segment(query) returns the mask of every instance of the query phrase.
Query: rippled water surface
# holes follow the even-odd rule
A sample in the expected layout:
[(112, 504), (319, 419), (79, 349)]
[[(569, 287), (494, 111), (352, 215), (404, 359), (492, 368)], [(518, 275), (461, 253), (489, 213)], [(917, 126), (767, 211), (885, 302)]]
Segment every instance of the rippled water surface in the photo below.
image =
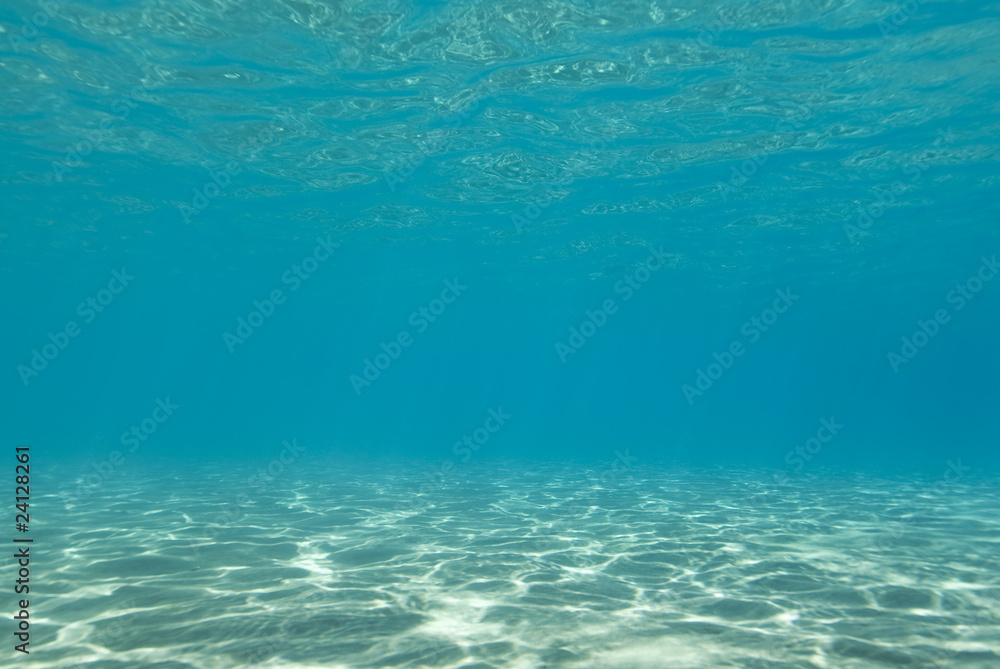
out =
[[(248, 234), (250, 248), (334, 229), (345, 238), (401, 243), (448, 241), (499, 245), (516, 265), (584, 255), (594, 264), (605, 249), (649, 243), (666, 229), (675, 237), (679, 262), (716, 272), (750, 254), (767, 253), (772, 262), (840, 253), (845, 272), (863, 268), (869, 254), (890, 244), (873, 226), (850, 235), (842, 229), (883, 191), (891, 193), (890, 209), (930, 211), (945, 197), (969, 215), (961, 237), (994, 228), (975, 214), (995, 190), (997, 8), (987, 3), (818, 2), (678, 3), (481, 2), (456, 4), (277, 2), (53, 2), (51, 13), (31, 3), (13, 3), (4, 11), (3, 132), (18, 159), (4, 164), (4, 180), (41, 221), (72, 208), (72, 221), (60, 217), (58, 240), (39, 234), (35, 251), (72, 243), (91, 249), (162, 233), (137, 222), (163, 217), (165, 226), (213, 234), (225, 225)], [(233, 162), (233, 177), (206, 209), (183, 215), (216, 171)], [(693, 251), (706, 228), (743, 243), (709, 258)], [(925, 234), (946, 242), (955, 233), (932, 215), (917, 223)], [(552, 204), (520, 225), (510, 218), (538, 201)], [(103, 219), (124, 212), (137, 224), (102, 229)], [(896, 231), (905, 216), (875, 224)]]

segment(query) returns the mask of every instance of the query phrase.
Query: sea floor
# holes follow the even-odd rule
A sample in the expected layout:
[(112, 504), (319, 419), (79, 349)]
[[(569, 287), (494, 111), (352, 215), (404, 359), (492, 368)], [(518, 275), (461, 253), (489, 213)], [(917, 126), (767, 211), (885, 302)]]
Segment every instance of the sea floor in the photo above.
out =
[[(21, 667), (166, 668), (296, 667), (585, 668), (795, 668), (940, 667), (994, 669), (1000, 666), (1000, 491), (997, 479), (795, 475), (777, 482), (770, 471), (632, 467), (610, 476), (587, 466), (480, 463), (443, 474), (427, 466), (393, 464), (347, 467), (304, 462), (305, 457), (268, 479), (253, 478), (261, 467), (251, 463), (180, 470), (159, 476), (116, 474), (91, 487), (59, 491), (51, 480), (33, 510), (39, 519), (33, 554), (32, 654), (17, 658)], [(73, 481), (86, 472), (60, 473)]]

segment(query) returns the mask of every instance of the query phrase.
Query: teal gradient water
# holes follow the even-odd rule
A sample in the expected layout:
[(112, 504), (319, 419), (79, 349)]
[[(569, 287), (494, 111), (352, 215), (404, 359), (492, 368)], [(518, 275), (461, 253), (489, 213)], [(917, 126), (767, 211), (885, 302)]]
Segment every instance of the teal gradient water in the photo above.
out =
[[(268, 450), (291, 436), (346, 453), (438, 456), (497, 405), (515, 416), (485, 456), (601, 459), (625, 443), (647, 460), (772, 465), (831, 415), (846, 426), (824, 465), (939, 468), (950, 457), (994, 465), (999, 290), (989, 281), (961, 311), (946, 296), (997, 252), (996, 9), (982, 3), (924, 3), (911, 13), (884, 3), (705, 5), (484, 2), (470, 5), (197, 4), (143, 3), (58, 3), (43, 27), (29, 2), (5, 8), (3, 151), (4, 414), (7, 437), (58, 453), (103, 455), (164, 396), (183, 407), (156, 436), (157, 453), (182, 455)], [(414, 343), (359, 395), (349, 379), (402, 330), (414, 331)], [(232, 354), (223, 338), (274, 289), (285, 289), (288, 300)], [(622, 308), (563, 364), (555, 347), (610, 297)], [(692, 405), (682, 389), (737, 339), (748, 351)], [(469, 289), (420, 335), (407, 319), (455, 277)], [(954, 317), (896, 372), (888, 356), (942, 307)], [(740, 332), (743, 323), (768, 308), (779, 288), (801, 297), (754, 345)], [(658, 247), (671, 261), (626, 302), (614, 285)], [(124, 267), (136, 279), (88, 325), (76, 310)], [(321, 237), (341, 246), (296, 292), (280, 278), (312, 251)], [(83, 329), (37, 376), (18, 372), (71, 319)]]
[(996, 489), (999, 301), (1000, 8), (987, 2), (786, 1), (711, 3), (700, 0), (410, 2), (123, 0), (15, 0), (0, 7), (0, 272), (0, 426), (6, 447), (31, 445), (35, 582), (31, 667), (660, 667), (665, 656), (677, 667), (997, 667)]

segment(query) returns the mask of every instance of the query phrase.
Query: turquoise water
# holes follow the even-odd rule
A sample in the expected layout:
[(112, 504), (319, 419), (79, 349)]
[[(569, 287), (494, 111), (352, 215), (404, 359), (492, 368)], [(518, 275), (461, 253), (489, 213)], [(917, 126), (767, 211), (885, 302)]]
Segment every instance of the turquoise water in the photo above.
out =
[(5, 557), (5, 666), (56, 667), (748, 667), (1000, 667), (1000, 578), (996, 430), (1000, 318), (998, 169), (1000, 9), (986, 2), (472, 2), (82, 2), (10, 2), (0, 9), (1, 272), (5, 286), (1, 417), (12, 469), (18, 445), (31, 455), (30, 530), (18, 532), (11, 504), (9, 540), (31, 537), (30, 642), (18, 652), (14, 558)]

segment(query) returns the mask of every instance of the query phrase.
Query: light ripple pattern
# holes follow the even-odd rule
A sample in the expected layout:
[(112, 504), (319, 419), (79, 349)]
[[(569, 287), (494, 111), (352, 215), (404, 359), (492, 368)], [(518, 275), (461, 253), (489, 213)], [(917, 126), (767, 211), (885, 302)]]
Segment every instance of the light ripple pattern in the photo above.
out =
[(468, 465), (461, 477), (428, 491), (420, 489), (427, 464), (401, 461), (381, 468), (315, 461), (308, 474), (283, 476), (230, 511), (247, 487), (245, 478), (206, 465), (194, 471), (144, 472), (106, 481), (86, 502), (51, 493), (42, 503), (61, 510), (45, 533), (69, 548), (45, 563), (42, 577), (53, 595), (38, 606), (38, 636), (54, 636), (37, 648), (38, 668), (141, 666), (220, 669), (234, 667), (628, 667), (846, 669), (928, 666), (985, 669), (1000, 662), (1000, 527), (996, 479), (967, 476), (935, 495), (932, 481), (825, 472), (777, 480), (772, 471), (633, 467), (611, 487), (590, 467), (556, 463), (494, 462)]

